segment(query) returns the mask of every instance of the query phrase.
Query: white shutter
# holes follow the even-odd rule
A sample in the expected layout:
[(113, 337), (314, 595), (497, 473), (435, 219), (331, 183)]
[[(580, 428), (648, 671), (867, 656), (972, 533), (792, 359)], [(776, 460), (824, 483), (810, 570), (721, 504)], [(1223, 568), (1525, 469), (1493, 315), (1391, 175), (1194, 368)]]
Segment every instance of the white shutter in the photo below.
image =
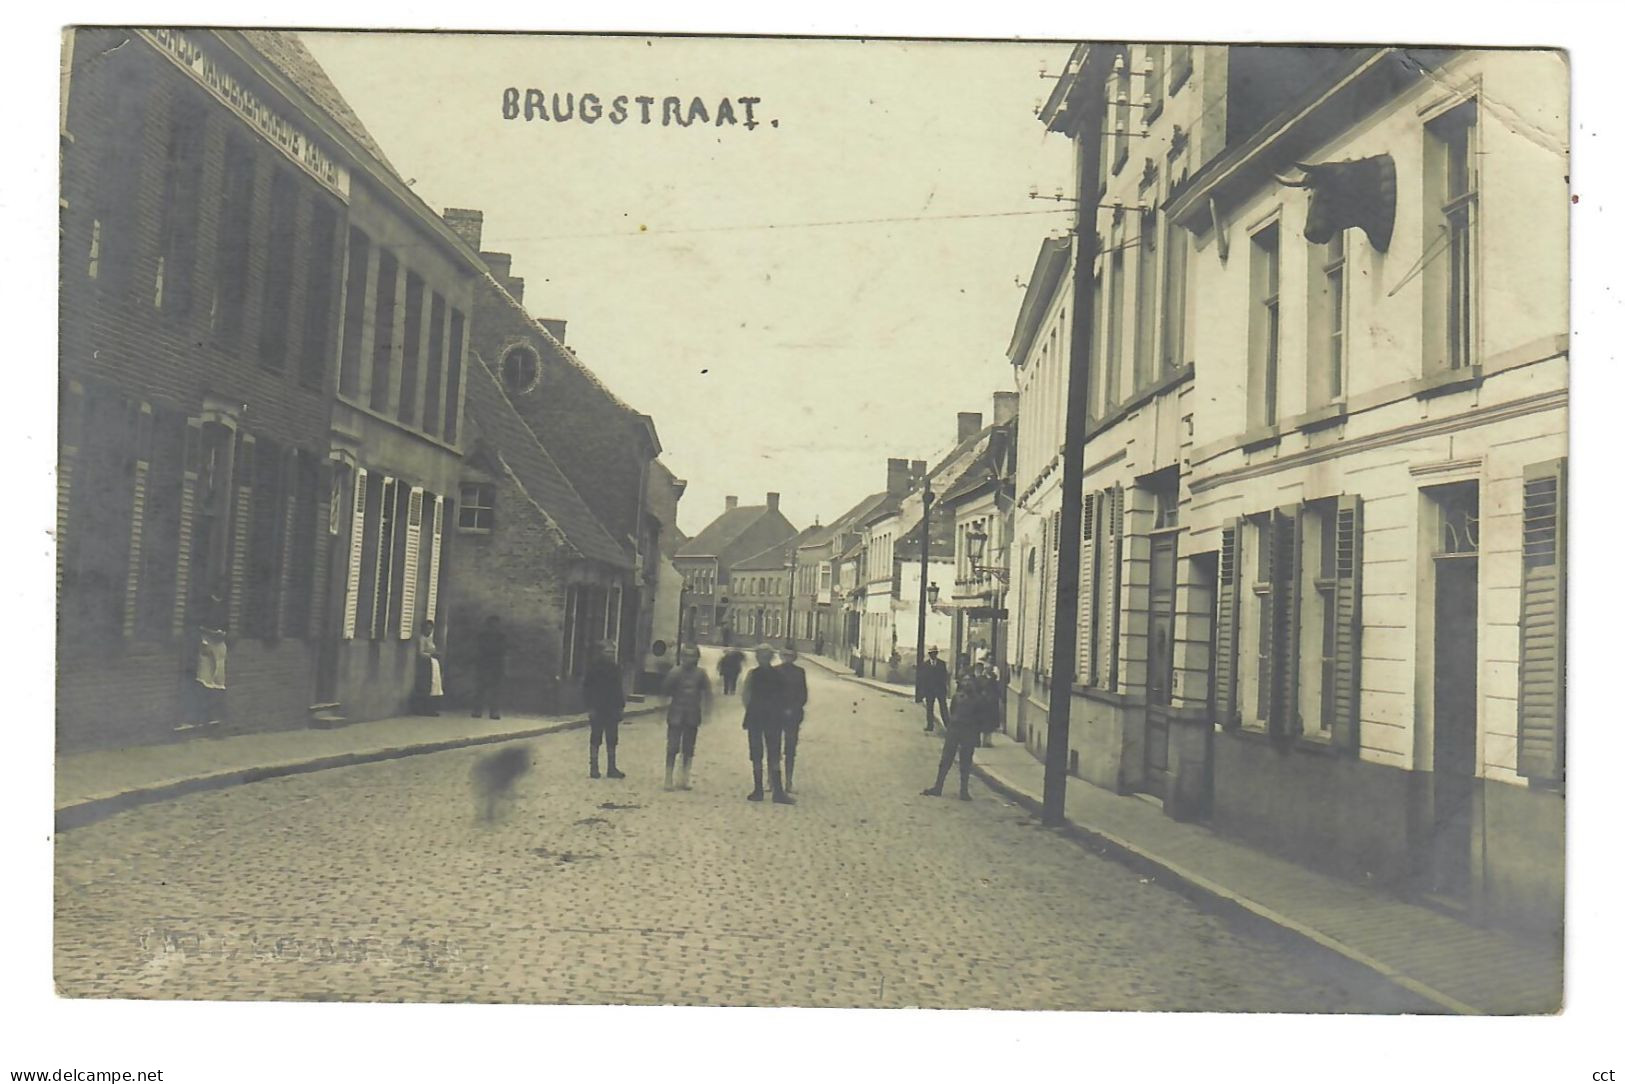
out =
[(232, 518), (232, 536), (230, 566), (229, 607), (229, 629), (238, 634), (243, 630), (244, 589), (246, 585), (249, 544), (253, 525), (252, 501), (255, 460), (255, 438), (250, 434), (242, 434), (233, 468), (236, 497), (236, 510)]
[(439, 626), (438, 603), (439, 573), (441, 560), (444, 497), (437, 495), (434, 501), (434, 507), (432, 527), (432, 539), (425, 613), (427, 618), (435, 621)]
[(1119, 612), (1119, 591), (1121, 564), (1123, 509), (1123, 491), (1121, 487), (1114, 487), (1103, 493), (1100, 519), (1096, 525), (1096, 537), (1104, 536), (1101, 551), (1100, 621), (1102, 630), (1100, 654), (1094, 661), (1103, 688), (1115, 692), (1117, 688)]
[(1082, 538), (1079, 553), (1077, 636), (1076, 683), (1085, 686), (1093, 684), (1095, 617), (1094, 575), (1101, 528), (1097, 510), (1098, 496), (1093, 493), (1086, 493), (1083, 498), (1082, 517)]
[(399, 638), (403, 640), (411, 639), (416, 625), (415, 609), (416, 605), (423, 512), (423, 490), (419, 487), (412, 487), (409, 497), (403, 566), (401, 604), (399, 624)]
[(364, 468), (356, 468), (353, 507), (350, 529), (350, 548), (341, 636), (346, 639), (354, 639), (356, 631), (365, 529), (365, 514), (368, 473)]
[(393, 535), (396, 523), (395, 503), (396, 479), (384, 475), (380, 491), (380, 512), (377, 525), (372, 596), (368, 601), (368, 638), (382, 639), (388, 610), (387, 604), (393, 545)]
[(174, 635), (179, 636), (184, 633), (192, 563), (192, 551), (202, 440), (202, 421), (194, 418), (188, 420), (183, 457), (183, 483), (181, 492), (177, 544), (177, 569), (171, 628)]

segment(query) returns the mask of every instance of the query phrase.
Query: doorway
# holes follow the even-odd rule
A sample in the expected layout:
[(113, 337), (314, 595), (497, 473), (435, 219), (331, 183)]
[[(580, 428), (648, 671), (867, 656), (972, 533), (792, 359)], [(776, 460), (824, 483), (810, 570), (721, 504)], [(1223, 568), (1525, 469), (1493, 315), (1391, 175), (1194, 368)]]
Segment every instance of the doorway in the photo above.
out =
[(1468, 483), (1436, 490), (1439, 530), (1434, 558), (1433, 644), (1434, 658), (1432, 699), (1433, 723), (1430, 894), (1453, 905), (1466, 906), (1471, 886), (1475, 782), (1478, 754), (1477, 668), (1478, 662), (1478, 484)]
[(1172, 697), (1173, 657), (1173, 630), (1177, 552), (1177, 532), (1170, 531), (1152, 536), (1149, 598), (1147, 700), (1144, 786), (1146, 791), (1166, 800), (1168, 795), (1169, 757), (1169, 723), (1168, 712)]

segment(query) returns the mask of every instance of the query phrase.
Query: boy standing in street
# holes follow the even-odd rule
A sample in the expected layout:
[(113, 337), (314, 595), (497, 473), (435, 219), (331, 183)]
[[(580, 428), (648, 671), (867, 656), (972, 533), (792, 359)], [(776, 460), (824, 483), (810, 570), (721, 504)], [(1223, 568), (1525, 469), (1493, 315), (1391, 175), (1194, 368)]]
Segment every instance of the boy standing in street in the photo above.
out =
[(795, 804), (783, 789), (780, 766), (781, 744), (783, 736), (785, 699), (782, 674), (772, 666), (775, 649), (764, 643), (755, 649), (757, 664), (746, 677), (741, 693), (745, 708), (744, 728), (748, 733), (755, 785), (747, 799), (760, 802), (763, 798), (763, 759), (765, 751), (768, 763), (768, 775), (773, 791), (773, 801), (778, 804)]
[(782, 678), (784, 698), (784, 726), (783, 743), (784, 765), (784, 791), (793, 791), (793, 781), (800, 728), (808, 698), (806, 673), (796, 662), (798, 655), (793, 648), (788, 647), (780, 652), (781, 663), (777, 668)]
[(699, 649), (690, 644), (682, 649), (679, 666), (668, 673), (662, 690), (668, 698), (665, 790), (674, 790), (673, 775), (679, 753), (682, 759), (674, 789), (689, 790), (691, 765), (694, 754), (697, 731), (711, 707), (711, 687), (708, 676), (699, 666)]
[(613, 779), (626, 778), (616, 765), (616, 751), (619, 727), (624, 709), (625, 699), (620, 668), (615, 658), (615, 644), (606, 642), (600, 646), (599, 654), (589, 665), (583, 678), (583, 696), (590, 715), (591, 730), (590, 745), (590, 778), (600, 778), (599, 763), (600, 744), (607, 746), (608, 765), (607, 777)]

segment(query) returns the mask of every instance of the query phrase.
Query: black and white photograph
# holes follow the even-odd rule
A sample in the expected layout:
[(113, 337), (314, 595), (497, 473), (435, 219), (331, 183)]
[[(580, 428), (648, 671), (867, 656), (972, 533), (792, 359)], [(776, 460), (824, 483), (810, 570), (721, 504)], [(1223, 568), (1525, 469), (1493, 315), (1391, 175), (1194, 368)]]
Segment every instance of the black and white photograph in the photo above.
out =
[[(508, 1007), (591, 1006), (611, 1036), (637, 1020), (714, 1022), (720, 1037), (771, 1008), (809, 1044), (821, 1020), (933, 1021), (931, 1046), (1026, 1020), (1139, 1026), (1403, 1017), (1424, 1036), (1462, 1015), (1549, 1029), (1573, 1006), (1569, 787), (1571, 236), (1587, 190), (1571, 170), (1574, 65), (1562, 39), (1296, 40), (1183, 34), (1167, 19), (1133, 35), (989, 36), (550, 31), (530, 30), (78, 22), (60, 28), (55, 377), (31, 404), (56, 501), (30, 572), (55, 599), (52, 756), (46, 997), (68, 1013), (120, 1005), (162, 1031), (252, 1012), (279, 1033), (301, 1015), (439, 1006), (395, 1029)], [(598, 1067), (519, 1072), (619, 1079), (609, 1039)], [(1484, 1048), (1462, 1070), (1502, 1080)]]

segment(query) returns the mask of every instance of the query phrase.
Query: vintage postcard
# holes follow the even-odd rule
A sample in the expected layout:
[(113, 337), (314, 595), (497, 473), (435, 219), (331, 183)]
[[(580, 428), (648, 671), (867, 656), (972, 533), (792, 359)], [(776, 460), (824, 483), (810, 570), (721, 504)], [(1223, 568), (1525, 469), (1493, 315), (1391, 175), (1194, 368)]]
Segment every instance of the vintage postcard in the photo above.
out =
[(62, 998), (1387, 1014), (1553, 1015), (1563, 1008), (1569, 404), (1569, 64), (1560, 50), (1148, 41), (1000, 41), (352, 31), (83, 25), (62, 35), (56, 583), (55, 989)]

